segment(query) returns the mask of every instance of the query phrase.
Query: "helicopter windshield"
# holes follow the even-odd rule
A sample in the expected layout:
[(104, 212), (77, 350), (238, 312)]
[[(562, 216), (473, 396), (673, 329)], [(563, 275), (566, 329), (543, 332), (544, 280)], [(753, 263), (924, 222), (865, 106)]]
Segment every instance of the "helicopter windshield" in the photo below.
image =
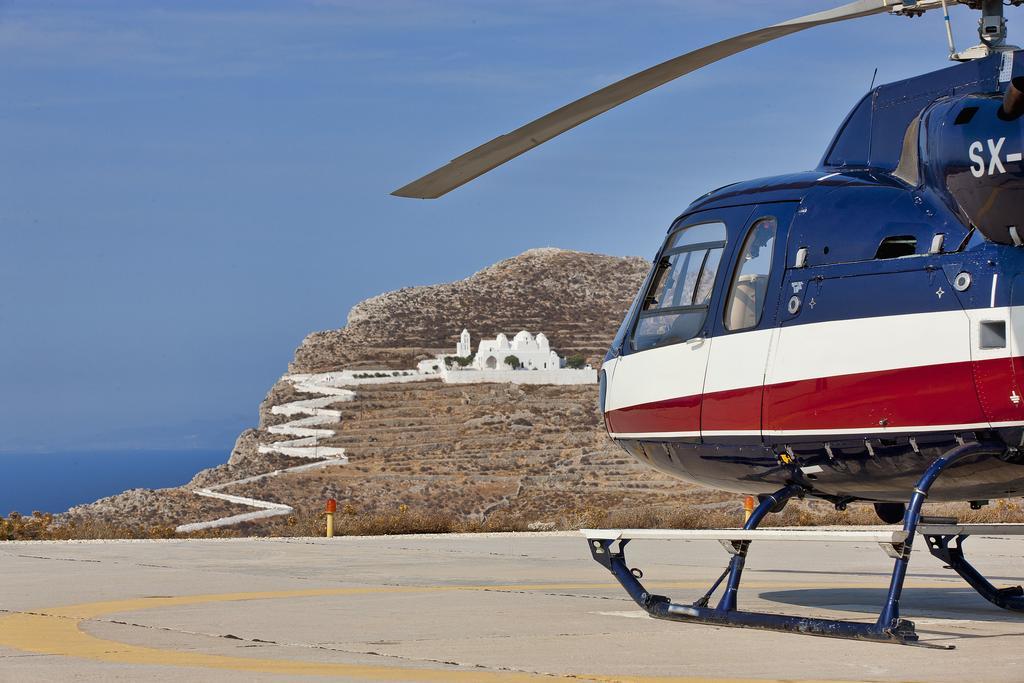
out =
[(720, 222), (688, 226), (674, 232), (669, 236), (642, 304), (632, 343), (636, 351), (682, 342), (697, 336), (705, 320), (715, 279), (726, 242), (726, 226)]

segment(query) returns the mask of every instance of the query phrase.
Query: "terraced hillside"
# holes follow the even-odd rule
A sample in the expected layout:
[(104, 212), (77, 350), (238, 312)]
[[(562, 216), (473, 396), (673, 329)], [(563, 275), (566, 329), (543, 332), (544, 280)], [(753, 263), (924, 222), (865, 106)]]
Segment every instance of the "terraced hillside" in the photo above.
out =
[(568, 515), (588, 507), (610, 508), (678, 503), (684, 498), (700, 503), (722, 499), (707, 490), (681, 485), (641, 466), (607, 439), (598, 421), (594, 386), (531, 386), (496, 384), (448, 385), (435, 381), (410, 384), (360, 386), (354, 401), (333, 405), (343, 413), (331, 438), (323, 440), (322, 445), (346, 447), (348, 466), (298, 474), (285, 480), (233, 488), (230, 493), (285, 502), (309, 500), (300, 509), (332, 496), (358, 512), (378, 512), (397, 509), (400, 504), (469, 516), (483, 516), (500, 510), (538, 521), (560, 522)]
[[(525, 252), (455, 283), (398, 290), (355, 305), (344, 328), (309, 335), (298, 349), (286, 375), (269, 391), (259, 410), (259, 426), (242, 434), (226, 464), (200, 473), (183, 491), (214, 490), (221, 494), (294, 508), (296, 517), (318, 513), (327, 497), (336, 497), (349, 514), (378, 513), (399, 509), (426, 510), (479, 520), (501, 511), (539, 522), (572, 525), (572, 516), (585, 509), (617, 510), (684, 502), (715, 505), (721, 495), (668, 479), (632, 459), (606, 439), (596, 407), (597, 386), (485, 384), (449, 385), (439, 380), (354, 385), (345, 400), (330, 398), (336, 390), (295, 380), (295, 373), (330, 372), (346, 369), (403, 369), (440, 352), (451, 352), (463, 326), (471, 330), (474, 339), (522, 329), (545, 333), (562, 356), (581, 352), (597, 365), (649, 267), (641, 258), (621, 258), (552, 249)], [(140, 497), (146, 501), (146, 523), (174, 525), (224, 514), (224, 501), (184, 496), (181, 490), (130, 492), (71, 510), (71, 518), (138, 513)], [(246, 524), (244, 532), (267, 532), (287, 522), (287, 508), (279, 516)], [(316, 449), (342, 455), (331, 468), (315, 466)], [(297, 415), (291, 406), (314, 406)], [(298, 448), (281, 446), (283, 442), (303, 444)]]

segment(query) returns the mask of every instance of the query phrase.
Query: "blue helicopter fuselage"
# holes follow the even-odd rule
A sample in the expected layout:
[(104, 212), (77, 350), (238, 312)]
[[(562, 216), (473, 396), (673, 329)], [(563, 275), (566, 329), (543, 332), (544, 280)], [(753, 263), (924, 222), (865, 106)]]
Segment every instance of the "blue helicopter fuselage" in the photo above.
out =
[(975, 439), (1004, 444), (1005, 451), (964, 464), (932, 490), (932, 500), (983, 500), (1024, 494), (1024, 341), (1024, 119), (1002, 116), (1003, 91), (1013, 77), (1024, 75), (1024, 52), (999, 54), (871, 90), (845, 119), (817, 170), (734, 184), (699, 197), (675, 222), (612, 345), (601, 371), (601, 405), (609, 435), (634, 456), (660, 470), (694, 482), (743, 493), (767, 493), (796, 482), (812, 494), (839, 503), (855, 500), (900, 501), (933, 459), (962, 442)]

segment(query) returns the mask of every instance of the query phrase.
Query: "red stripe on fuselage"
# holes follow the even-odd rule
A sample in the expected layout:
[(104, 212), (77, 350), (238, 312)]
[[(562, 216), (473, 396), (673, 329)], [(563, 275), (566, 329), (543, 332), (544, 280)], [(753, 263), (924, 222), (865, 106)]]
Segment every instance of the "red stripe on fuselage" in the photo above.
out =
[[(1024, 410), (1024, 406), (1020, 405), (1020, 392), (1016, 385), (1015, 379), (1024, 376), (1024, 358), (1017, 357), (1000, 361), (992, 360), (973, 364), (974, 378), (978, 391), (979, 400), (983, 410), (992, 422), (1007, 422), (1019, 419)], [(1018, 395), (1018, 404), (1013, 402), (1011, 395)]]
[(730, 430), (759, 430), (762, 401), (762, 388), (758, 386), (709, 393), (703, 396), (702, 421), (705, 430), (725, 431)]
[(763, 429), (770, 431), (783, 431), (813, 429), (896, 428), (903, 426), (920, 426), (983, 423), (987, 420), (979, 405), (973, 379), (972, 362), (964, 362), (837, 376), (765, 386)]
[[(764, 387), (764, 425), (761, 418), (762, 387), (758, 386), (653, 402), (610, 411), (605, 416), (611, 433), (637, 433), (713, 431), (778, 431), (862, 429), (866, 431), (904, 427), (986, 423), (991, 419), (1001, 421), (1024, 420), (1024, 405), (1015, 405), (1009, 400), (1014, 378), (1011, 359), (993, 359), (851, 374), (771, 384)], [(999, 404), (999, 410), (988, 410), (992, 418), (987, 418), (979, 403), (974, 381), (976, 373), (988, 378), (988, 385), (1006, 387), (993, 402)], [(701, 399), (704, 403), (703, 425), (701, 419)]]
[(700, 428), (701, 395), (685, 397), (632, 406), (611, 411), (605, 413), (607, 430), (612, 433), (684, 432), (698, 432)]

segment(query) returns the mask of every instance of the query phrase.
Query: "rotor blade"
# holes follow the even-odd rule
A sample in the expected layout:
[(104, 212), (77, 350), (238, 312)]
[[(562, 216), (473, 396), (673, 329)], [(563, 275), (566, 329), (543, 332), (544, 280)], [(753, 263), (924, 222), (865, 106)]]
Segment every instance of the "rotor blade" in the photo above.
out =
[(627, 101), (700, 68), (753, 47), (787, 35), (820, 25), (882, 13), (901, 3), (896, 0), (858, 0), (836, 8), (801, 17), (727, 39), (674, 58), (635, 74), (583, 97), (509, 133), (498, 137), (453, 160), (446, 165), (392, 192), (394, 196), (426, 199), (439, 197), (535, 147)]

